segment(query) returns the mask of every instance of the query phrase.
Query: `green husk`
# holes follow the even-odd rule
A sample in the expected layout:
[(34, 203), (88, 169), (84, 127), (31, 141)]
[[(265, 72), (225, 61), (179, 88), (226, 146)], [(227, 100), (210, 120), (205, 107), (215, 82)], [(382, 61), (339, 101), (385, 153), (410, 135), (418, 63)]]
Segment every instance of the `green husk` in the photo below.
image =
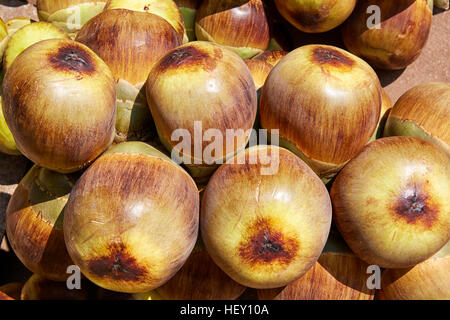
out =
[(283, 49), (280, 45), (276, 40), (275, 38), (271, 38), (268, 46), (267, 51), (279, 50), (283, 50)]
[(185, 27), (185, 31), (189, 41), (194, 41), (196, 40), (195, 29), (195, 20), (197, 11), (196, 9), (181, 7), (180, 6), (180, 10), (183, 17)]
[(384, 134), (385, 137), (394, 136), (408, 136), (417, 138), (425, 140), (432, 143), (438, 147), (445, 152), (450, 156), (450, 146), (443, 141), (437, 137), (433, 136), (429, 133), (423, 128), (413, 121), (400, 119), (391, 115), (387, 120), (385, 127)]
[(116, 84), (117, 103), (116, 132), (114, 142), (119, 143), (127, 141), (151, 141), (156, 135), (156, 131), (150, 111), (147, 105), (145, 90), (145, 86), (140, 85), (134, 86), (121, 78)]
[(82, 3), (65, 9), (59, 10), (51, 14), (43, 11), (39, 11), (38, 14), (41, 20), (50, 22), (56, 25), (69, 34), (74, 33), (81, 29), (84, 24), (92, 18), (102, 12), (105, 6), (106, 2), (92, 2), (90, 3)]

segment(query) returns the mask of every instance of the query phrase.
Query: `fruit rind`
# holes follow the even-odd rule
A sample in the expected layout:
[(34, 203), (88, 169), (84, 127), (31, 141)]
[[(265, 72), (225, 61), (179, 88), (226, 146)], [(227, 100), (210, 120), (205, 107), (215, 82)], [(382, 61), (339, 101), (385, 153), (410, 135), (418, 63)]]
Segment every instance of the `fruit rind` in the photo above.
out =
[(70, 177), (34, 165), (21, 181), (12, 196), (7, 209), (7, 235), (14, 252), (24, 265), (33, 272), (55, 281), (63, 281), (67, 279), (66, 269), (72, 262), (65, 248), (62, 229), (64, 213), (64, 209), (74, 182)]
[(38, 11), (38, 14), (41, 20), (53, 23), (54, 24), (69, 34), (75, 33), (90, 19), (103, 11), (106, 2), (97, 1), (95, 2), (91, 2), (81, 3), (77, 5), (51, 13), (51, 14), (41, 10)]
[(264, 50), (262, 49), (247, 47), (236, 47), (224, 45), (216, 42), (214, 38), (203, 28), (197, 23), (195, 24), (196, 36), (199, 41), (206, 41), (213, 42), (217, 44), (222, 47), (232, 51), (239, 55), (242, 59), (250, 59), (257, 55), (258, 54), (264, 52)]
[(425, 140), (432, 143), (441, 149), (445, 152), (450, 156), (450, 146), (442, 140), (428, 132), (422, 127), (412, 120), (404, 120), (399, 118), (395, 116), (389, 116), (385, 128), (384, 133), (384, 137), (397, 136), (406, 136), (418, 138)]

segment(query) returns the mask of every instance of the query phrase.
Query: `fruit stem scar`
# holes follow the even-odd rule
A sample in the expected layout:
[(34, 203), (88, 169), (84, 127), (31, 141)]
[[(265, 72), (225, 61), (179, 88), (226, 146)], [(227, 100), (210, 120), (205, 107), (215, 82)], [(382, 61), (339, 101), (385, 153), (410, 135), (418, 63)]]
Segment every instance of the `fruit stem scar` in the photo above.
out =
[(122, 272), (127, 273), (131, 273), (125, 268), (123, 268), (122, 264), (118, 255), (116, 255), (115, 260), (112, 266), (112, 268), (113, 272), (117, 273)]
[(262, 254), (265, 252), (279, 252), (283, 250), (282, 245), (276, 243), (269, 239), (269, 235), (265, 230), (264, 235), (264, 242), (262, 245), (259, 253)]
[(343, 64), (348, 66), (352, 66), (354, 64), (353, 60), (346, 56), (342, 53), (334, 49), (322, 47), (318, 47), (314, 49), (313, 55), (313, 59), (317, 62), (321, 64), (333, 64), (331, 65)]
[(422, 213), (424, 210), (425, 205), (424, 204), (419, 197), (418, 198), (416, 194), (413, 194), (415, 195), (411, 197), (410, 200), (411, 203), (410, 208), (411, 211), (416, 212)]
[(89, 54), (81, 48), (72, 45), (65, 47), (61, 48), (56, 55), (52, 55), (50, 59), (51, 63), (58, 69), (62, 69), (84, 73), (90, 73), (95, 71), (95, 68), (92, 62), (92, 60)]
[(86, 61), (82, 58), (78, 56), (75, 52), (71, 51), (70, 53), (66, 54), (65, 58), (64, 56), (64, 61), (70, 64), (75, 63), (84, 64), (82, 65), (87, 65)]

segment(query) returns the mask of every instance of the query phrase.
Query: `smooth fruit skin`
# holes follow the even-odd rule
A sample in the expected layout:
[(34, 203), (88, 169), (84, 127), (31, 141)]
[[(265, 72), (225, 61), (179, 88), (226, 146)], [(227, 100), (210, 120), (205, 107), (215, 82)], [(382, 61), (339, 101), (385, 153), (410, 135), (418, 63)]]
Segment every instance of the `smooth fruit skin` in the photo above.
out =
[(11, 37), (8, 42), (3, 60), (3, 66), (6, 71), (9, 68), (17, 56), (27, 48), (36, 43), (43, 40), (52, 39), (70, 39), (70, 37), (60, 29), (52, 24), (45, 22), (36, 22), (31, 24), (28, 24), (16, 31)]
[(204, 247), (200, 240), (196, 245), (190, 256), (179, 272), (164, 285), (156, 290), (165, 300), (234, 300), (241, 296), (246, 288), (233, 280), (220, 269), (214, 262)]
[(374, 300), (375, 290), (367, 288), (367, 280), (369, 276), (367, 273), (368, 264), (356, 257), (346, 245), (344, 241), (336, 229), (332, 227), (330, 233), (328, 240), (322, 253), (315, 265), (302, 277), (284, 287), (274, 289), (258, 290), (257, 294), (260, 300), (368, 300)]
[[(200, 221), (202, 239), (208, 252), (216, 264), (233, 279), (244, 286), (259, 289), (277, 288), (292, 282), (304, 275), (318, 259), (325, 245), (331, 225), (331, 202), (325, 186), (309, 167), (300, 159), (286, 149), (273, 146), (257, 146), (243, 151), (223, 165), (212, 176), (202, 197), (201, 222)], [(272, 171), (272, 175), (263, 175), (261, 170), (269, 160), (278, 165), (278, 170)], [(252, 156), (260, 160), (255, 164), (250, 163)], [(238, 158), (246, 159), (245, 164), (240, 164)]]
[[(149, 75), (146, 85), (147, 101), (151, 111), (160, 139), (170, 153), (181, 142), (172, 140), (172, 135), (176, 129), (186, 129), (192, 139), (189, 143), (190, 150), (175, 150), (175, 157), (180, 151), (183, 162), (191, 171), (194, 176), (203, 176), (207, 175), (218, 166), (217, 162), (223, 162), (226, 157), (233, 156), (237, 150), (245, 148), (248, 140), (248, 130), (252, 128), (256, 118), (257, 98), (255, 87), (250, 71), (242, 59), (231, 51), (211, 42), (197, 41), (181, 46), (169, 52), (157, 62)], [(224, 138), (222, 155), (216, 154), (210, 159), (203, 158), (203, 153), (211, 142), (202, 139), (202, 134), (209, 129), (218, 129)], [(239, 142), (232, 148), (227, 148), (225, 140), (227, 130), (235, 130)], [(202, 140), (201, 151), (202, 159), (195, 158), (195, 139)], [(203, 133), (195, 133), (194, 121), (201, 121)]]
[(52, 39), (42, 41), (28, 48), (17, 57), (7, 72), (3, 84), (3, 109), (6, 122), (13, 135), (19, 150), (29, 159), (40, 166), (63, 173), (78, 171), (98, 157), (112, 142), (114, 135), (114, 124), (116, 112), (116, 95), (114, 79), (107, 65), (89, 48), (72, 40)]
[(260, 119), (262, 128), (270, 130), (279, 130), (281, 146), (288, 148), (300, 157), (324, 180), (330, 179), (341, 169), (344, 164), (357, 154), (373, 135), (379, 121), (381, 106), (381, 85), (375, 72), (367, 63), (355, 56), (337, 47), (322, 45), (307, 45), (290, 52), (274, 67), (261, 90)]
[(124, 9), (111, 9), (103, 12), (87, 22), (77, 35), (76, 40), (88, 46), (102, 58), (109, 67), (116, 81), (117, 101), (116, 134), (114, 142), (118, 143), (131, 140), (146, 141), (157, 135), (147, 103), (143, 86), (152, 68), (159, 58), (172, 49), (181, 45), (182, 41), (174, 28), (164, 19), (154, 14)]
[(204, 0), (197, 11), (195, 29), (197, 40), (210, 41), (223, 45), (239, 54), (244, 59), (248, 59), (267, 49), (270, 39), (269, 27), (263, 4), (261, 0), (252, 0), (248, 1), (236, 0)]
[(104, 10), (119, 9), (126, 9), (148, 13), (151, 13), (157, 15), (167, 21), (176, 31), (182, 41), (187, 42), (187, 36), (185, 33), (185, 28), (182, 15), (180, 10), (176, 4), (173, 0), (108, 0)]
[(331, 196), (333, 204), (334, 220), (345, 241), (357, 256), (371, 265), (377, 265), (383, 268), (407, 268), (428, 259), (448, 242), (450, 234), (450, 161), (447, 155), (432, 144), (421, 139), (406, 137), (391, 137), (377, 140), (369, 144), (355, 158), (350, 161), (338, 175), (331, 188)]
[(245, 62), (251, 73), (255, 84), (255, 88), (258, 92), (263, 86), (268, 76), (273, 68), (273, 66), (266, 62), (262, 60), (248, 59), (249, 60), (245, 60)]
[(62, 225), (64, 208), (68, 200), (70, 191), (75, 182), (72, 178), (37, 166), (33, 166), (16, 188), (9, 202), (6, 214), (7, 235), (10, 244), (16, 255), (25, 266), (34, 273), (55, 281), (65, 281), (68, 276), (66, 272), (68, 266), (73, 264), (66, 250)]
[(75, 40), (86, 45), (99, 55), (106, 63), (110, 67), (115, 79), (122, 79), (134, 85), (141, 84), (145, 82), (151, 69), (161, 56), (170, 50), (182, 44), (181, 41), (173, 27), (165, 20), (157, 15), (124, 9), (116, 9), (112, 10), (106, 10), (92, 19), (81, 29)]
[(450, 279), (448, 275), (450, 268), (450, 241), (445, 247), (440, 250), (437, 254), (421, 263), (418, 264), (411, 268), (405, 269), (389, 269), (384, 271), (382, 275), (381, 287), (382, 289), (379, 294), (379, 298), (390, 300), (450, 300)]
[(387, 136), (410, 136), (423, 139), (433, 143), (440, 148), (450, 156), (450, 83), (438, 82), (431, 82), (418, 85), (408, 90), (395, 104), (387, 120), (384, 135)]
[(183, 265), (194, 247), (198, 233), (199, 207), (199, 195), (194, 181), (182, 168), (163, 158), (146, 154), (126, 153), (107, 153), (92, 164), (78, 181), (73, 189), (65, 210), (64, 229), (66, 246), (70, 255), (86, 277), (100, 287), (110, 290), (128, 293), (147, 292), (159, 287), (169, 280)]
[[(416, 60), (425, 46), (430, 32), (432, 16), (432, 12), (428, 6), (427, 0), (400, 0), (396, 1), (386, 0), (363, 0), (358, 2), (354, 12), (342, 27), (343, 40), (348, 50), (378, 68), (393, 70), (402, 69), (406, 67)], [(381, 17), (381, 23), (378, 28), (374, 27), (369, 29), (368, 24), (371, 15), (367, 13), (368, 7), (374, 5), (378, 6)]]
[(283, 17), (299, 30), (309, 33), (316, 33), (325, 32), (334, 29), (346, 20), (354, 10), (356, 4), (356, 0), (318, 0), (275, 0), (276, 7)]

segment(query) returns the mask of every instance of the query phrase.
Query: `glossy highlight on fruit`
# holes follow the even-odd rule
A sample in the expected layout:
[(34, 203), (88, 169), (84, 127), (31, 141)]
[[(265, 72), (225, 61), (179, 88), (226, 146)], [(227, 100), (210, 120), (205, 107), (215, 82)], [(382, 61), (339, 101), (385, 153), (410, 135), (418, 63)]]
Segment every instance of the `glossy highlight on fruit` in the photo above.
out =
[(236, 52), (244, 59), (248, 59), (267, 49), (270, 39), (269, 27), (263, 4), (261, 0), (251, 0), (247, 1), (239, 0), (204, 0), (197, 11), (195, 29), (197, 40), (210, 41), (215, 42), (228, 48)]
[[(362, 0), (358, 2), (354, 12), (342, 27), (343, 40), (348, 50), (378, 68), (393, 70), (402, 69), (406, 67), (416, 60), (427, 42), (431, 27), (432, 13), (427, 3), (427, 0), (400, 0), (396, 1), (386, 0)], [(370, 15), (366, 12), (370, 6), (378, 6), (381, 17), (379, 25), (369, 26)]]
[(408, 268), (429, 258), (442, 248), (448, 242), (450, 235), (450, 191), (449, 187), (450, 177), (450, 159), (444, 152), (429, 142), (420, 139), (408, 137), (390, 137), (373, 141), (364, 148), (361, 153), (351, 160), (338, 175), (331, 188), (331, 196), (333, 204), (334, 221), (347, 244), (358, 257), (372, 265), (377, 265), (383, 268)]
[(75, 41), (64, 39), (43, 40), (28, 48), (17, 57), (6, 73), (3, 83), (3, 110), (6, 122), (13, 135), (18, 148), (26, 157), (40, 166), (63, 173), (78, 171), (93, 161), (111, 144), (114, 136), (114, 124), (116, 112), (116, 95), (114, 79), (107, 65), (89, 48)]
[[(254, 83), (250, 71), (242, 59), (231, 51), (211, 42), (195, 41), (184, 45), (170, 51), (156, 63), (149, 76), (146, 85), (147, 100), (161, 141), (166, 148), (179, 162), (184, 164), (195, 178), (204, 178), (210, 175), (224, 159), (233, 155), (239, 150), (246, 147), (249, 137), (249, 131), (255, 122), (257, 107), (257, 97)], [(223, 143), (219, 145), (217, 153), (207, 147), (212, 143), (203, 138), (204, 132), (213, 129), (222, 135)], [(236, 142), (230, 148), (226, 142), (227, 130), (234, 130)], [(185, 136), (176, 138), (173, 134), (181, 131)]]
[[(315, 263), (323, 250), (330, 230), (331, 220), (331, 202), (325, 186), (311, 169), (300, 159), (288, 150), (274, 146), (264, 146), (260, 145), (245, 150), (229, 160), (217, 170), (211, 178), (203, 194), (200, 225), (202, 238), (208, 252), (216, 264), (235, 281), (248, 287), (260, 289), (277, 288), (288, 284), (303, 276)], [(269, 174), (262, 174), (261, 168), (270, 161), (278, 167)], [(246, 160), (238, 163), (238, 157)], [(260, 161), (251, 161), (252, 158)]]
[(379, 120), (382, 100), (381, 85), (375, 72), (367, 63), (350, 53), (336, 47), (323, 45), (306, 45), (289, 53), (274, 67), (261, 90), (260, 119), (262, 128), (270, 130), (279, 130), (280, 145), (289, 149), (300, 157), (325, 181), (330, 179), (369, 142), (376, 129)]

